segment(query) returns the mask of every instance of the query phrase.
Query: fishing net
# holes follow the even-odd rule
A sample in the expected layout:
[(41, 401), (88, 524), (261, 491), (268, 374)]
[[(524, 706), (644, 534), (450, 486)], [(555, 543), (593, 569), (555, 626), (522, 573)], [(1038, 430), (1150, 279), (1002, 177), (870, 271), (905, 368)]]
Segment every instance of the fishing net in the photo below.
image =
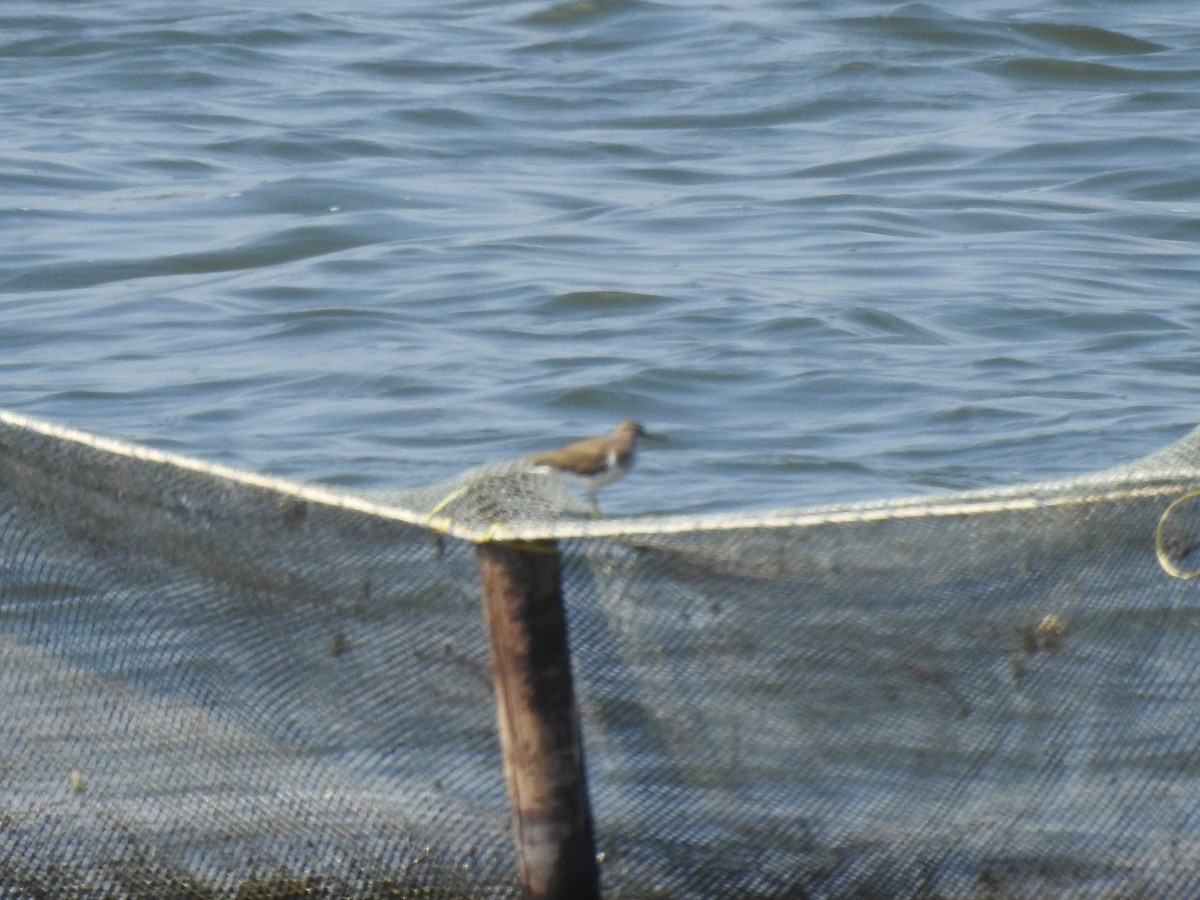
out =
[(271, 480), (0, 413), (0, 895), (16, 897), (517, 897), (517, 883), (473, 541), (559, 541), (604, 896), (616, 898), (1187, 897), (1200, 887), (1200, 610), (1190, 576), (1200, 569), (1200, 433), (1136, 464), (1076, 479), (1022, 488), (751, 515), (600, 519), (552, 477), (504, 465), (474, 471), (447, 485), (369, 496)]

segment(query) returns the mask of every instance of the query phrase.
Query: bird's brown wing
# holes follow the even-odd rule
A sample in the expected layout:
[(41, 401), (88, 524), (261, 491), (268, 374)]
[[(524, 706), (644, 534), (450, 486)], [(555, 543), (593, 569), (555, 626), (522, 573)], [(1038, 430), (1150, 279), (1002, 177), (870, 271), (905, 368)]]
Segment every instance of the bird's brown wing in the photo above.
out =
[(592, 475), (600, 472), (607, 468), (606, 449), (602, 442), (590, 438), (567, 445), (557, 450), (537, 454), (529, 458), (530, 464), (549, 466), (553, 468), (573, 471), (583, 475)]

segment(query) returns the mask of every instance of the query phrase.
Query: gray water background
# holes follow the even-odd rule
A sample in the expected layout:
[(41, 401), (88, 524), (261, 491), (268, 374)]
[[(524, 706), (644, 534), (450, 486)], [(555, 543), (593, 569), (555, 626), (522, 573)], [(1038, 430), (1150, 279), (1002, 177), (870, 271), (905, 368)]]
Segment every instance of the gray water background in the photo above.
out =
[(1200, 361), (1200, 17), (1187, 2), (650, 2), (644, 0), (236, 5), (222, 2), (11, 0), (0, 13), (0, 407), (249, 469), (358, 488), (396, 488), (450, 477), (466, 467), (533, 451), (637, 417), (665, 439), (647, 447), (635, 474), (603, 495), (605, 510), (629, 512), (752, 509), (987, 486), (1060, 476), (1130, 460), (1180, 436), (1196, 422)]

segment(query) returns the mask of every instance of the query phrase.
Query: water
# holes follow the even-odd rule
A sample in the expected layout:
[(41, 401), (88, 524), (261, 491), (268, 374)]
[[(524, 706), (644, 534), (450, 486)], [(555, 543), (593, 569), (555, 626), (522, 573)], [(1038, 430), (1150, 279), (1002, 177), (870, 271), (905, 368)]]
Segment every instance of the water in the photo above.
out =
[(1196, 421), (1200, 215), (1200, 26), (1190, 3), (813, 2), (687, 3), (620, 0), (416, 5), (353, 0), (309, 10), (136, 0), (105, 4), (12, 0), (0, 12), (0, 197), (0, 406), (256, 471), (359, 488), (396, 488), (444, 478), (475, 464), (530, 452), (637, 417), (666, 439), (647, 448), (635, 473), (601, 497), (606, 511), (748, 510), (1051, 478), (1129, 460), (1180, 436)]

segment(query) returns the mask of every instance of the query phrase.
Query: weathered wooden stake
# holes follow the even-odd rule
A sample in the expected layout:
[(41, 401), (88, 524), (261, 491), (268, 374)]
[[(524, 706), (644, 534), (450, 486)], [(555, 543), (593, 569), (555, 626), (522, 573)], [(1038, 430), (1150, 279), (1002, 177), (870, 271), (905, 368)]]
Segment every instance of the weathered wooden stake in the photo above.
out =
[(599, 900), (599, 880), (578, 713), (575, 702), (561, 579), (561, 560), (556, 543), (550, 541), (519, 545), (491, 541), (476, 546), (490, 640), (499, 729), (523, 893), (526, 900)]

